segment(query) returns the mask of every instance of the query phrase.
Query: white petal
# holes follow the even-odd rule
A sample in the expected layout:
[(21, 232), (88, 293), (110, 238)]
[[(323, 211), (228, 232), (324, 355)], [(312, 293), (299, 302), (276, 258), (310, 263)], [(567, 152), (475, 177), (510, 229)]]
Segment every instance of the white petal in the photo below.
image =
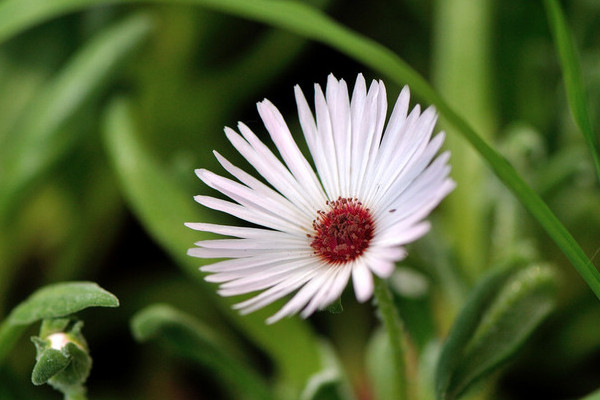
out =
[(306, 99), (299, 86), (294, 86), (295, 94), (298, 111), (299, 119), (305, 138), (307, 144), (322, 184), (325, 191), (331, 199), (333, 195), (333, 170), (328, 161), (328, 157), (325, 152), (325, 148), (322, 144), (323, 138), (317, 129), (314, 118)]
[(350, 174), (350, 166), (351, 162), (350, 157), (352, 142), (351, 130), (350, 107), (348, 91), (347, 86), (344, 80), (337, 81), (331, 73), (328, 78), (326, 94), (327, 104), (329, 111), (333, 136), (334, 147), (336, 154), (338, 175), (340, 183), (340, 196), (347, 197), (351, 195), (349, 186)]
[(219, 211), (227, 213), (238, 218), (255, 224), (264, 226), (273, 229), (300, 235), (306, 235), (306, 228), (293, 224), (289, 224), (279, 219), (270, 217), (266, 215), (258, 215), (245, 207), (234, 203), (208, 196), (199, 195), (194, 197), (196, 201), (206, 207)]
[(316, 295), (315, 294), (303, 310), (301, 314), (302, 318), (307, 318), (317, 309), (323, 309), (335, 300), (340, 297), (344, 288), (347, 284), (351, 269), (345, 266), (341, 267), (328, 267), (326, 282), (322, 283)]
[[(325, 97), (319, 85), (315, 85), (315, 104), (316, 118), (318, 133), (317, 137), (319, 141), (317, 145), (323, 148), (323, 159), (320, 161), (326, 164), (330, 172), (331, 188), (328, 192), (329, 199), (336, 199), (341, 195), (341, 191), (339, 177), (339, 172), (336, 148), (333, 136), (330, 114)], [(317, 153), (312, 155), (315, 158), (320, 155)]]
[(306, 194), (312, 198), (312, 204), (323, 204), (325, 197), (321, 189), (321, 185), (305, 157), (301, 153), (288, 128), (283, 118), (276, 107), (266, 99), (257, 105), (259, 113), (272, 139), (289, 169), (297, 180), (300, 186), (306, 189)]
[(413, 242), (426, 234), (430, 228), (430, 222), (422, 222), (416, 225), (406, 227), (402, 225), (396, 225), (388, 229), (375, 237), (373, 241), (373, 245), (382, 246), (391, 246), (402, 245)]
[(395, 263), (384, 259), (373, 258), (368, 261), (367, 264), (370, 270), (374, 273), (381, 278), (388, 278), (392, 274), (395, 269)]
[(291, 276), (286, 280), (264, 291), (258, 295), (252, 298), (236, 304), (232, 307), (240, 309), (242, 314), (247, 314), (261, 308), (296, 290), (318, 273), (318, 269), (315, 268), (305, 273)]
[(270, 324), (275, 322), (288, 315), (298, 313), (315, 295), (319, 289), (325, 282), (328, 276), (326, 272), (321, 268), (316, 276), (309, 281), (294, 295), (292, 299), (285, 304), (277, 313), (267, 319), (267, 323)]
[(374, 286), (372, 274), (364, 263), (357, 260), (354, 264), (352, 268), (352, 277), (354, 289), (356, 297), (359, 302), (364, 302), (369, 299), (372, 295)]

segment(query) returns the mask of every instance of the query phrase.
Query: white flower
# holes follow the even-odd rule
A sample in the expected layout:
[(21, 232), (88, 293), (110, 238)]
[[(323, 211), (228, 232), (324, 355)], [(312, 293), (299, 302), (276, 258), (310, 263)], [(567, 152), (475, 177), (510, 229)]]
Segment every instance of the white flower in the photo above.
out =
[(329, 75), (325, 96), (319, 85), (315, 85), (316, 121), (300, 88), (296, 85), (295, 92), (301, 126), (317, 173), (299, 149), (278, 109), (266, 99), (258, 104), (258, 111), (284, 163), (243, 123), (237, 124), (241, 135), (229, 128), (225, 128), (226, 137), (269, 185), (263, 183), (215, 152), (218, 161), (238, 182), (202, 169), (196, 170), (198, 177), (209, 186), (230, 198), (232, 202), (208, 196), (196, 196), (195, 200), (206, 207), (230, 214), (259, 227), (228, 226), (203, 223), (187, 223), (190, 228), (232, 237), (228, 239), (199, 241), (187, 253), (194, 257), (228, 259), (200, 268), (209, 274), (205, 280), (219, 283), (219, 295), (230, 296), (259, 292), (256, 296), (233, 306), (246, 315), (294, 292), (294, 296), (266, 322), (271, 323), (299, 311), (304, 318), (327, 306), (340, 297), (351, 275), (356, 298), (363, 303), (373, 295), (373, 274), (386, 279), (391, 275), (397, 262), (407, 256), (403, 246), (423, 236), (431, 227), (424, 219), (456, 185), (449, 177), (448, 151), (434, 159), (444, 140), (443, 132), (430, 139), (437, 117), (433, 106), (421, 113), (418, 105), (407, 115), (410, 95), (407, 86), (401, 92), (384, 132), (387, 105), (384, 83), (373, 81), (368, 91), (363, 76), (358, 75), (351, 101), (345, 82)]

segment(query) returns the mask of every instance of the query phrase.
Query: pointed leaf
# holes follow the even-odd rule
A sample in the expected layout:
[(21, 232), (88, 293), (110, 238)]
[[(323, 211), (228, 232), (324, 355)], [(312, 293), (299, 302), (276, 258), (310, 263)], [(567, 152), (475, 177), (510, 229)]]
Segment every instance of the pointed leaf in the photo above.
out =
[(14, 325), (27, 325), (43, 319), (47, 319), (56, 318), (69, 315), (90, 307), (119, 307), (119, 302), (117, 297), (102, 288), (95, 283), (91, 282), (68, 282), (49, 285), (42, 288), (35, 292), (27, 299), (16, 307), (11, 313), (8, 318), (8, 322)]
[(69, 315), (90, 307), (119, 307), (118, 298), (93, 282), (66, 282), (46, 286), (33, 293), (30, 297), (18, 305), (0, 325), (0, 363), (2, 362), (15, 343), (28, 325), (44, 319), (52, 319)]
[(34, 385), (42, 385), (55, 375), (66, 368), (70, 362), (70, 358), (57, 349), (50, 348), (44, 351), (34, 366), (31, 379)]

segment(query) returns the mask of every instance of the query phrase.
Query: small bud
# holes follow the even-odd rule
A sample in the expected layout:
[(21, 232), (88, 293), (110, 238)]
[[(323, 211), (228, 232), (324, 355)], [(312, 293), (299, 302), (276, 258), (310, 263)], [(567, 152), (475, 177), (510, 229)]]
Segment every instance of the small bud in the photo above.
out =
[(44, 320), (40, 329), (40, 336), (31, 338), (36, 347), (36, 363), (32, 372), (32, 382), (36, 385), (47, 383), (56, 389), (64, 393), (80, 392), (84, 389), (84, 385), (91, 370), (92, 360), (88, 353), (87, 345), (81, 331), (84, 322), (66, 318)]

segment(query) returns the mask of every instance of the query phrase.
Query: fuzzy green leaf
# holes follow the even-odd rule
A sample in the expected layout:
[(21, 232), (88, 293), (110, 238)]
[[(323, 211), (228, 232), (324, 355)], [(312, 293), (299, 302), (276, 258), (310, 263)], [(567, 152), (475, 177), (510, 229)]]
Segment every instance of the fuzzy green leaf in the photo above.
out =
[(0, 363), (2, 362), (10, 350), (29, 324), (46, 319), (52, 319), (67, 316), (90, 307), (119, 307), (119, 302), (117, 297), (92, 282), (67, 282), (48, 285), (35, 292), (24, 301), (18, 305), (0, 325)]
[(159, 340), (179, 356), (192, 360), (211, 370), (218, 379), (222, 379), (224, 384), (236, 394), (236, 398), (240, 398), (261, 400), (273, 398), (266, 384), (250, 366), (246, 365), (235, 358), (218, 339), (217, 335), (208, 328), (190, 316), (178, 311), (167, 305), (153, 305), (137, 313), (131, 321), (131, 327), (134, 337), (139, 341)]
[(31, 378), (34, 385), (41, 385), (47, 382), (52, 377), (66, 368), (70, 362), (70, 358), (59, 350), (50, 348), (43, 352), (37, 361), (34, 367)]
[(518, 350), (518, 349), (555, 306), (555, 272), (547, 266), (534, 265), (521, 269), (506, 269), (492, 272), (476, 286), (456, 320), (443, 347), (436, 375), (436, 391), (438, 400), (451, 400), (459, 398), (471, 385), (497, 368)]
[(56, 318), (73, 314), (84, 309), (91, 307), (119, 307), (119, 302), (117, 297), (102, 288), (95, 283), (91, 282), (69, 282), (49, 285), (40, 289), (34, 293), (12, 311), (8, 318), (9, 323), (15, 325), (28, 325), (40, 320), (47, 319)]

